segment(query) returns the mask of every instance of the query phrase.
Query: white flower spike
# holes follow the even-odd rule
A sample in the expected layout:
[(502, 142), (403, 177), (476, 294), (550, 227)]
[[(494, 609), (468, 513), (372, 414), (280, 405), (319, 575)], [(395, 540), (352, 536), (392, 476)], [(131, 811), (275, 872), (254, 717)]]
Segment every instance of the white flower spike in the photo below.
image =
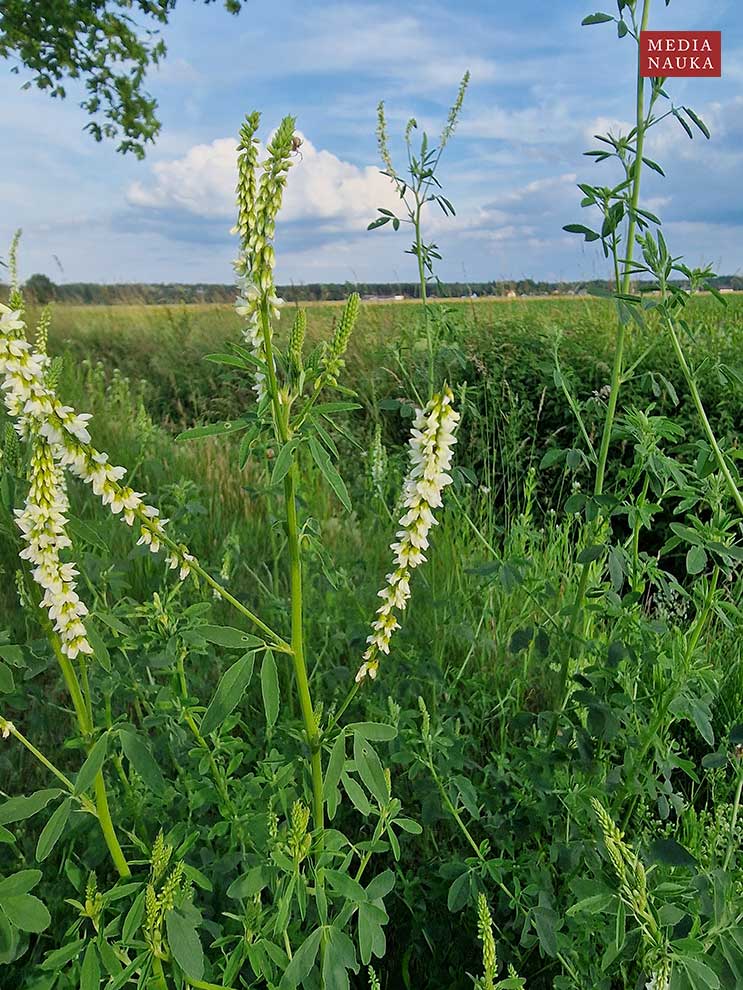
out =
[(396, 568), (386, 576), (387, 584), (378, 594), (383, 603), (378, 609), (361, 666), (356, 675), (356, 682), (360, 683), (367, 677), (376, 679), (379, 663), (379, 654), (389, 654), (391, 636), (400, 625), (394, 612), (403, 612), (410, 597), (411, 571), (424, 562), (430, 529), (437, 523), (432, 510), (442, 506), (442, 490), (453, 482), (449, 473), (460, 415), (453, 409), (453, 394), (447, 386), (442, 393), (434, 397), (425, 408), (417, 410), (409, 444), (410, 469), (403, 488), (403, 504), (407, 510), (399, 521), (401, 528), (396, 534), (398, 539), (391, 544)]
[[(139, 545), (145, 545), (155, 554), (163, 542), (165, 520), (159, 519), (159, 510), (143, 502), (143, 494), (120, 483), (126, 473), (125, 468), (109, 464), (109, 456), (91, 446), (87, 425), (91, 417), (62, 404), (46, 380), (49, 358), (33, 349), (23, 336), (25, 325), (18, 312), (0, 303), (0, 383), (6, 407), (20, 436), (32, 443), (30, 490), (23, 510), (15, 513), (26, 546), (20, 555), (34, 565), (33, 578), (45, 592), (41, 602), (60, 637), (63, 652), (70, 658), (93, 652), (86, 636), (83, 618), (88, 610), (77, 594), (74, 579), (78, 572), (71, 563), (62, 563), (59, 553), (72, 545), (65, 529), (67, 502), (64, 474), (65, 468), (86, 483), (114, 515), (119, 515), (128, 526), (139, 524)], [(182, 545), (168, 556), (168, 565), (179, 570), (181, 580), (188, 576), (196, 559)]]

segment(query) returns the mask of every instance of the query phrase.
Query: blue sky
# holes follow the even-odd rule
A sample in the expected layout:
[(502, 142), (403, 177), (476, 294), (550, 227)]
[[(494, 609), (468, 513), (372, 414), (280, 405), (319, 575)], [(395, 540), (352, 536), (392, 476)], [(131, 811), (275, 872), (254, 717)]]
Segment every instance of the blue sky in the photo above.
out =
[[(22, 273), (43, 271), (56, 281), (229, 281), (236, 244), (228, 232), (233, 223), (234, 139), (245, 111), (262, 110), (264, 137), (286, 112), (295, 114), (306, 142), (302, 161), (291, 172), (284, 219), (277, 230), (278, 282), (413, 280), (416, 276), (405, 233), (365, 230), (378, 205), (390, 205), (388, 189), (379, 173), (375, 133), (377, 100), (386, 100), (394, 153), (409, 115), (437, 135), (465, 68), (473, 73), (459, 128), (442, 161), (441, 178), (458, 214), (452, 221), (431, 213), (428, 228), (442, 250), (441, 278), (473, 280), (536, 277), (550, 280), (602, 277), (607, 273), (601, 250), (561, 231), (563, 223), (586, 221), (576, 181), (610, 182), (613, 172), (582, 157), (595, 132), (628, 125), (633, 113), (633, 42), (617, 40), (612, 26), (580, 28), (580, 18), (601, 8), (601, 0), (468, 0), (422, 3), (249, 0), (241, 15), (232, 17), (219, 6), (181, 1), (165, 33), (169, 58), (148, 82), (161, 107), (162, 133), (143, 163), (117, 154), (112, 143), (97, 145), (82, 131), (86, 118), (73, 97), (57, 102), (34, 90), (20, 91), (24, 78), (0, 63), (0, 103), (5, 138), (0, 144), (0, 243), (7, 243), (15, 227), (23, 226)], [(651, 28), (723, 30), (723, 79), (671, 79), (668, 90), (676, 103), (692, 105), (709, 124), (713, 139), (689, 141), (674, 120), (659, 127), (648, 152), (666, 167), (667, 180), (648, 175), (644, 190), (646, 206), (662, 215), (671, 249), (692, 264), (710, 262), (727, 274), (743, 268), (743, 200), (740, 181), (743, 146), (743, 25), (739, 0), (702, 4), (695, 0), (655, 1)], [(604, 0), (604, 10), (616, 10), (615, 0)]]

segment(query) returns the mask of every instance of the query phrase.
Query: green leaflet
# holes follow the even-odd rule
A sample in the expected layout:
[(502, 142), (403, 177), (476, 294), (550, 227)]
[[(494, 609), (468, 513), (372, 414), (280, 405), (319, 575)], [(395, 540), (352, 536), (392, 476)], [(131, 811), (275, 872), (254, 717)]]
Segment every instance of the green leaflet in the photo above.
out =
[(279, 715), (280, 697), (278, 671), (273, 653), (269, 650), (265, 653), (261, 669), (261, 688), (264, 707), (267, 723), (270, 728), (275, 724)]
[(39, 836), (36, 849), (36, 858), (40, 863), (49, 856), (63, 833), (68, 821), (72, 807), (73, 799), (69, 796), (57, 807), (43, 829)]
[(174, 958), (185, 974), (195, 980), (201, 980), (204, 972), (204, 962), (203, 951), (197, 931), (190, 921), (176, 909), (167, 912), (165, 917), (168, 942)]
[(238, 705), (242, 699), (243, 694), (252, 677), (254, 667), (255, 653), (250, 651), (234, 663), (221, 677), (214, 695), (201, 721), (200, 730), (204, 737), (219, 728), (226, 718)]

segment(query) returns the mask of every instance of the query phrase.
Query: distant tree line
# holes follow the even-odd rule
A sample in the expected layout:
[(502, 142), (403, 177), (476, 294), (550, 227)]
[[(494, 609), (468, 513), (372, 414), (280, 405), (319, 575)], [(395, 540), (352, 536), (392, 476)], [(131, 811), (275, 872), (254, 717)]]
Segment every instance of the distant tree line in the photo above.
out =
[[(235, 285), (206, 283), (122, 283), (118, 284), (74, 283), (55, 284), (46, 274), (34, 274), (25, 281), (24, 290), (29, 300), (41, 305), (51, 302), (98, 305), (232, 303), (236, 294)], [(433, 282), (429, 288), (429, 296), (441, 298), (540, 296), (553, 294), (606, 295), (613, 289), (612, 283), (603, 280), (555, 282), (525, 279), (478, 282)], [(354, 290), (368, 300), (413, 299), (419, 295), (418, 283), (345, 283), (285, 284), (278, 287), (281, 297), (290, 302), (343, 300)], [(717, 288), (743, 292), (743, 275), (719, 276), (715, 281)], [(634, 288), (640, 292), (653, 291), (654, 283), (638, 282)], [(7, 285), (0, 284), (0, 298), (7, 299)]]

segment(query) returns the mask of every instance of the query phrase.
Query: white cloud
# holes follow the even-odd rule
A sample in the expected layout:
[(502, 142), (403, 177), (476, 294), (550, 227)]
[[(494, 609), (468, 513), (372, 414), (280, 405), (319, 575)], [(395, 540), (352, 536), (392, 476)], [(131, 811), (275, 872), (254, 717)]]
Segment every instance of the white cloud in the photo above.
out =
[[(282, 223), (313, 220), (320, 221), (325, 229), (358, 229), (374, 217), (378, 206), (394, 208), (398, 202), (390, 183), (375, 166), (361, 167), (341, 159), (327, 150), (318, 149), (304, 137), (303, 144), (291, 170), (281, 213)], [(131, 205), (144, 209), (177, 211), (208, 220), (233, 220), (235, 213), (236, 145), (232, 138), (219, 138), (208, 144), (200, 144), (191, 148), (180, 158), (155, 163), (152, 168), (152, 181), (132, 183), (127, 192), (127, 200)]]
[(434, 211), (427, 223), (428, 229), (436, 234), (446, 232), (477, 237), (497, 241), (510, 239), (516, 236), (529, 236), (544, 228), (545, 221), (554, 223), (555, 229), (559, 230), (558, 218), (577, 204), (578, 196), (575, 187), (577, 175), (571, 172), (537, 179), (515, 188), (504, 190), (496, 200), (481, 205), (473, 204), (466, 206), (453, 218), (445, 218)]
[(224, 218), (229, 215), (229, 206), (234, 200), (234, 189), (236, 177), (236, 144), (233, 138), (220, 138), (209, 144), (199, 144), (189, 149), (182, 158), (154, 163), (152, 169), (154, 182), (148, 184), (137, 181), (131, 184), (127, 192), (127, 200), (132, 205), (145, 208), (179, 210), (208, 219)]
[(188, 86), (203, 82), (204, 77), (201, 71), (188, 59), (181, 57), (177, 57), (173, 59), (167, 59), (157, 65), (156, 74), (159, 83), (175, 86), (181, 85)]
[(477, 114), (466, 117), (462, 122), (460, 130), (465, 136), (490, 140), (515, 141), (520, 145), (527, 144), (553, 144), (565, 134), (566, 128), (576, 129), (568, 107), (564, 105), (558, 105), (548, 111), (545, 106), (532, 106), (522, 109), (509, 109), (495, 104), (487, 108), (482, 108)]
[(583, 128), (584, 142), (592, 148), (599, 148), (602, 142), (596, 143), (597, 137), (609, 135), (616, 137), (628, 134), (635, 125), (627, 120), (601, 115), (594, 118)]

